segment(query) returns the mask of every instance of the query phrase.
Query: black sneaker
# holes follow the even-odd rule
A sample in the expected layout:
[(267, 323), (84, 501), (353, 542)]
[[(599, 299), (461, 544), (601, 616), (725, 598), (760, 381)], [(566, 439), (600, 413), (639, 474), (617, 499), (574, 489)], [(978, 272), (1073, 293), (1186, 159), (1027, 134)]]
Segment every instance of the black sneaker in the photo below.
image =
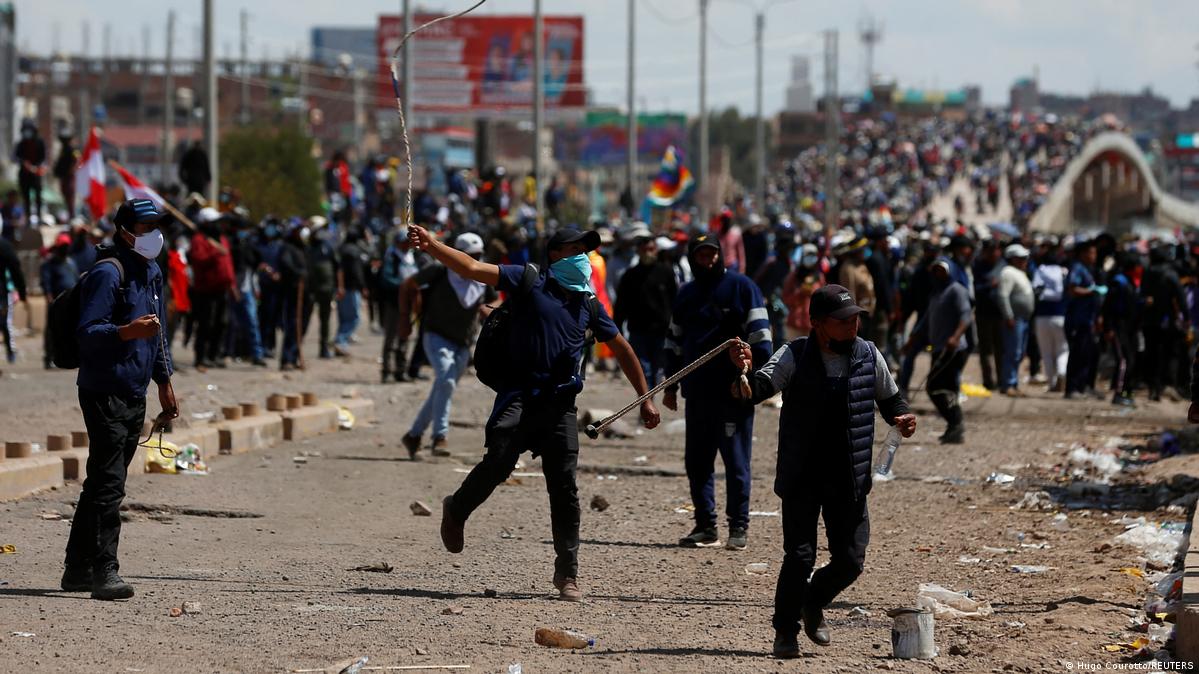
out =
[(739, 551), (743, 550), (747, 547), (748, 537), (748, 533), (746, 528), (731, 528), (725, 546), (727, 549)]
[(444, 547), (451, 553), (461, 553), (464, 547), (464, 524), (456, 520), (450, 512), (452, 504), (452, 496), (448, 496), (443, 499), (443, 514), (440, 529), (440, 534)]
[(1118, 394), (1112, 397), (1111, 404), (1119, 406), (1134, 408), (1137, 406), (1132, 398), (1123, 396)]
[(800, 652), (797, 634), (785, 634), (780, 632), (776, 632), (773, 648), (773, 657), (780, 659), (791, 659), (800, 657)]
[(948, 428), (944, 434), (939, 439), (942, 444), (964, 444), (964, 426), (960, 425)]
[(687, 548), (702, 548), (719, 546), (720, 542), (716, 527), (706, 527), (696, 526), (689, 535), (679, 540), (679, 546)]
[(92, 599), (107, 600), (128, 599), (134, 596), (134, 588), (123, 580), (115, 570), (109, 570), (98, 576), (94, 577), (91, 589), (91, 595)]
[(821, 609), (814, 607), (803, 607), (802, 614), (803, 629), (808, 638), (818, 645), (823, 646), (828, 646), (831, 641), (829, 630)]
[(408, 452), (410, 460), (414, 461), (418, 460), (418, 453), (420, 448), (421, 438), (418, 436), (414, 436), (407, 433), (401, 439), (402, 444)]
[(67, 566), (64, 571), (60, 584), (63, 591), (70, 592), (80, 592), (91, 591), (93, 584), (93, 575), (90, 567), (77, 567)]

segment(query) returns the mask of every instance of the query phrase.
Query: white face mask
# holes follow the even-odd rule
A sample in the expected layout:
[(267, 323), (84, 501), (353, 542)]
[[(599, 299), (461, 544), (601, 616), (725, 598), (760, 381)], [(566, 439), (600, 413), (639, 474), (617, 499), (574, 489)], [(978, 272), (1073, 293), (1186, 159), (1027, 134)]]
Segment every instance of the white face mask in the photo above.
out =
[(160, 230), (155, 229), (151, 232), (134, 238), (133, 250), (148, 260), (155, 260), (163, 248), (164, 239)]

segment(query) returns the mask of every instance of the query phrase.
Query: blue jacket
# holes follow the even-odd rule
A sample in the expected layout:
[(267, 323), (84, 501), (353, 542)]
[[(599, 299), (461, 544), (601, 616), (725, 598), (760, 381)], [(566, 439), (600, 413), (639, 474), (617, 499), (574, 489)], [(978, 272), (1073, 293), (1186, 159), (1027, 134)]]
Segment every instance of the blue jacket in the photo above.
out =
[(169, 352), (163, 353), (161, 334), (153, 338), (122, 341), (118, 333), (118, 328), (145, 314), (156, 314), (164, 327), (166, 314), (163, 293), (163, 277), (157, 263), (146, 260), (125, 246), (119, 244), (101, 251), (101, 257), (114, 254), (123, 265), (126, 279), (122, 288), (118, 271), (114, 265), (107, 263), (96, 266), (83, 278), (80, 299), (80, 317), (77, 332), (81, 363), (77, 380), (79, 388), (95, 392), (131, 397), (145, 396), (151, 378), (160, 385), (168, 382), (172, 369)]
[(74, 262), (69, 256), (61, 259), (52, 254), (42, 264), (40, 270), (40, 278), (43, 291), (52, 297), (56, 297), (74, 286), (78, 280), (79, 274)]
[[(742, 274), (730, 271), (723, 274), (715, 282), (695, 281), (688, 283), (681, 288), (674, 302), (669, 330), (665, 341), (666, 375), (671, 376), (727, 339), (738, 337), (750, 344), (755, 368), (765, 363), (772, 354), (772, 339), (768, 315), (762, 295), (756, 284)], [(681, 381), (684, 398), (700, 395), (732, 401), (730, 387), (738, 374), (727, 356), (717, 356)]]

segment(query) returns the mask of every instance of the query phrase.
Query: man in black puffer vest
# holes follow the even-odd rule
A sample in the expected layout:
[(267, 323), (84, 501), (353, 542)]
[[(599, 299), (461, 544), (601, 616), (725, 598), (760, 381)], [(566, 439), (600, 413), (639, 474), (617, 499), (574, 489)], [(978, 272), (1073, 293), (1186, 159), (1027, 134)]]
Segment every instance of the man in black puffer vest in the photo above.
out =
[[(809, 306), (814, 330), (809, 338), (799, 338), (780, 349), (751, 377), (752, 401), (755, 405), (782, 391), (784, 404), (780, 418), (775, 492), (782, 500), (784, 558), (776, 589), (773, 623), (776, 632), (774, 655), (782, 659), (800, 656), (797, 638), (801, 622), (806, 635), (818, 645), (827, 646), (831, 638), (821, 610), (862, 573), (869, 536), (869, 519), (865, 499), (870, 490), (875, 404), (887, 423), (897, 426), (904, 437), (912, 437), (917, 423), (876, 346), (858, 337), (859, 316), (863, 313), (844, 286), (828, 285), (814, 292)], [(817, 547), (817, 522), (823, 512), (831, 560), (808, 579), (815, 563)], [(736, 367), (752, 362), (752, 352), (744, 346), (729, 350)]]

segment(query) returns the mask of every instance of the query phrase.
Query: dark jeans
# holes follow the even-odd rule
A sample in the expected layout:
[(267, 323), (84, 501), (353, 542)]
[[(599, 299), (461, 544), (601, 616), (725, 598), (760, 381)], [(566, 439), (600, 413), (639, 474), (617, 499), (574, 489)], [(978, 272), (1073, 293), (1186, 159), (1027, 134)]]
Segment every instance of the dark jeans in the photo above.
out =
[[(18, 184), (25, 210), (27, 226), (32, 223), (31, 216), (38, 216), (40, 222), (41, 212), (43, 208), (42, 177), (35, 174), (20, 170), (18, 174)], [(16, 227), (18, 222), (5, 223), (9, 226)]]
[(330, 344), (332, 306), (334, 295), (333, 291), (317, 291), (309, 294), (305, 306), (303, 323), (305, 336), (306, 335), (313, 310), (317, 313), (319, 324), (319, 343), (321, 355), (329, 352)]
[(977, 347), (984, 386), (988, 389), (997, 388), (998, 373), (1002, 372), (1002, 357), (1004, 350), (1003, 327), (1003, 318), (994, 315), (994, 317), (979, 313), (976, 320), (977, 332)]
[(709, 399), (694, 396), (686, 400), (685, 415), (685, 467), (690, 485), (690, 494), (694, 508), (696, 526), (708, 528), (717, 526), (714, 471), (716, 457), (719, 452), (725, 467), (727, 487), (726, 517), (730, 528), (748, 528), (751, 485), (751, 458), (753, 427), (753, 407), (746, 405), (733, 403), (726, 392), (718, 392), (719, 398)]
[[(393, 371), (398, 374), (404, 372), (407, 365), (406, 349), (407, 337), (400, 335), (400, 325), (399, 306), (394, 296), (382, 302), (381, 311), (381, 326), (383, 330), (383, 338), (381, 371), (385, 376), (390, 375)], [(392, 369), (393, 358), (395, 365)]]
[(649, 334), (630, 331), (628, 340), (640, 363), (648, 385), (651, 389), (658, 384), (659, 379), (659, 372), (663, 365), (663, 351), (665, 335)]
[(1133, 330), (1115, 330), (1112, 345), (1116, 363), (1113, 373), (1111, 388), (1113, 394), (1132, 399), (1135, 386), (1133, 379), (1133, 374), (1136, 363), (1136, 334)]
[(556, 555), (555, 572), (566, 577), (577, 577), (580, 515), (576, 475), (579, 448), (576, 412), (573, 396), (567, 399), (543, 398), (527, 401), (519, 394), (500, 394), (485, 430), (487, 452), (480, 463), (475, 466), (452, 497), (449, 513), (460, 522), (465, 522), (474, 511), (487, 500), (497, 486), (509, 478), (521, 453), (527, 450), (540, 455), (550, 504), (551, 524)]
[(258, 324), (261, 343), (264, 351), (273, 355), (278, 344), (277, 333), (282, 321), (282, 290), (277, 287), (270, 287), (264, 286), (261, 291), (258, 307)]
[(46, 307), (46, 320), (43, 335), (44, 367), (49, 368), (53, 366), (53, 358), (54, 354), (53, 343), (52, 322), (50, 319), (50, 308), (53, 300), (47, 296)]
[(951, 354), (942, 350), (934, 352), (929, 376), (926, 387), (929, 396), (940, 414), (951, 429), (963, 426), (963, 415), (958, 400), (960, 388), (960, 377), (969, 354), (969, 350), (961, 350)]
[(1066, 378), (1066, 393), (1083, 393), (1093, 387), (1094, 377), (1099, 353), (1092, 324), (1076, 325), (1066, 324), (1066, 336), (1069, 349)]
[(283, 334), (282, 348), (280, 352), (280, 365), (298, 365), (300, 358), (300, 341), (302, 337), (300, 327), (302, 308), (299, 301), (299, 290), (292, 288), (283, 291), (281, 299), (281, 318)]
[[(852, 495), (825, 485), (814, 484), (782, 498), (782, 516), (784, 557), (777, 583), (772, 623), (775, 630), (788, 635), (799, 634), (802, 608), (806, 606), (824, 609), (841, 592), (851, 585), (862, 572), (870, 533), (869, 517), (865, 499), (855, 501)], [(821, 515), (824, 519), (830, 557), (830, 562), (812, 574), (817, 554), (817, 525)]]
[(217, 361), (222, 357), (224, 348), (224, 337), (228, 323), (228, 305), (226, 292), (198, 292), (193, 293), (193, 315), (195, 322), (194, 343), (196, 366)]
[(1170, 382), (1169, 364), (1176, 349), (1176, 338), (1177, 333), (1172, 326), (1161, 326), (1157, 320), (1147, 320), (1142, 330), (1145, 341), (1144, 361), (1142, 370), (1144, 379), (1151, 397), (1160, 396), (1166, 384)]
[(77, 505), (66, 550), (66, 566), (74, 568), (92, 568), (96, 573), (119, 568), (117, 556), (121, 525), (120, 506), (124, 497), (128, 467), (134, 456), (145, 416), (146, 405), (144, 397), (125, 397), (79, 389), (79, 400), (89, 439), (87, 473)]

